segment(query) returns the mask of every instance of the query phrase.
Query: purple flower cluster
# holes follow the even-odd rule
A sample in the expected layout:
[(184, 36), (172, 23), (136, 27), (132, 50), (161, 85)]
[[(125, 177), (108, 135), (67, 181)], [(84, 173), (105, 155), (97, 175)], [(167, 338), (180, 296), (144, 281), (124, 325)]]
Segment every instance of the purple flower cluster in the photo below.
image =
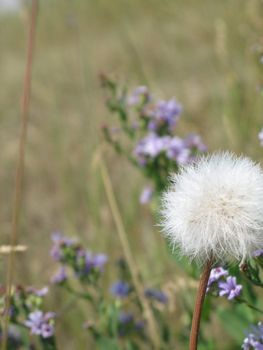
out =
[(123, 337), (132, 334), (138, 334), (138, 335), (142, 334), (145, 325), (144, 321), (136, 321), (132, 313), (123, 311), (119, 314), (118, 321), (118, 333), (120, 337)]
[(216, 293), (220, 296), (227, 296), (228, 300), (232, 300), (240, 295), (240, 294), (242, 290), (242, 285), (238, 285), (236, 279), (237, 278), (233, 276), (229, 276), (229, 272), (221, 267), (217, 267), (213, 269), (212, 268), (208, 282), (207, 291), (207, 292), (212, 291), (216, 291)]
[(187, 164), (192, 162), (195, 158), (196, 151), (200, 152), (204, 152), (206, 149), (199, 136), (194, 134), (189, 135), (186, 139), (182, 139), (176, 136), (172, 136), (168, 135), (164, 136), (153, 133), (149, 133), (148, 135), (139, 141), (134, 150), (135, 156), (138, 162), (142, 166), (146, 166), (148, 162), (155, 160), (158, 156), (163, 156), (168, 159), (174, 161), (179, 165)]
[(146, 103), (150, 102), (150, 101), (152, 98), (147, 87), (145, 86), (140, 86), (135, 89), (134, 90), (128, 98), (127, 101), (128, 105), (133, 106), (138, 106), (143, 105)]
[(259, 249), (257, 250), (253, 253), (253, 257), (256, 258), (262, 257), (263, 255), (263, 249)]
[(31, 312), (28, 316), (28, 318), (24, 323), (26, 327), (30, 328), (32, 334), (39, 335), (43, 337), (44, 338), (48, 338), (53, 336), (54, 334), (54, 323), (55, 313), (51, 312), (44, 313), (39, 310), (35, 310), (37, 311)]
[(111, 294), (115, 296), (116, 297), (120, 298), (124, 298), (128, 296), (130, 294), (131, 290), (131, 286), (127, 283), (123, 281), (118, 281), (114, 283), (113, 283), (110, 289)]
[[(138, 162), (141, 166), (145, 166), (149, 161), (153, 160), (162, 155), (173, 161), (177, 162), (179, 165), (189, 163), (195, 159), (196, 152), (203, 152), (207, 150), (199, 135), (192, 134), (183, 139), (173, 134), (182, 110), (181, 105), (177, 103), (175, 99), (165, 100), (160, 100), (152, 104), (152, 98), (144, 98), (141, 105), (140, 115), (144, 126), (147, 131), (147, 135), (138, 142), (134, 150), (134, 154)], [(128, 99), (133, 101), (137, 105), (138, 101), (142, 101), (142, 96), (150, 96), (146, 87), (138, 87)]]
[(53, 245), (51, 249), (51, 255), (55, 261), (62, 263), (62, 266), (59, 270), (53, 277), (51, 280), (52, 283), (58, 284), (62, 284), (67, 280), (68, 276), (67, 272), (66, 267), (69, 267), (73, 269), (75, 276), (82, 280), (90, 280), (90, 278), (97, 278), (101, 273), (107, 261), (107, 256), (103, 254), (95, 254), (85, 249), (80, 245), (78, 241), (64, 236), (60, 233), (52, 234)]
[[(146, 86), (138, 86), (131, 94), (127, 94), (127, 87), (120, 87), (117, 82), (104, 75), (101, 77), (103, 86), (107, 88), (109, 95), (107, 101), (107, 105), (111, 113), (117, 114), (119, 122), (120, 130), (122, 137), (111, 131), (111, 127), (104, 125), (102, 129), (106, 140), (111, 144), (117, 153), (125, 155), (132, 164), (140, 168), (144, 175), (152, 181), (152, 188), (148, 187), (144, 189), (140, 197), (140, 202), (143, 204), (149, 203), (153, 197), (153, 191), (160, 192), (167, 186), (167, 178), (171, 172), (177, 172), (180, 165), (188, 164), (196, 160), (197, 156), (207, 150), (199, 135), (195, 134), (190, 134), (186, 137), (180, 137), (174, 133), (182, 112), (182, 107), (174, 98), (168, 99), (155, 99)], [(128, 143), (124, 141), (127, 136)], [(127, 144), (131, 146), (127, 149)]]
[(44, 287), (40, 289), (37, 289), (33, 287), (27, 287), (26, 290), (27, 293), (31, 293), (35, 295), (35, 296), (42, 297), (46, 295), (48, 293), (49, 289), (47, 286)]
[(169, 100), (160, 100), (154, 105), (147, 109), (145, 109), (144, 114), (150, 119), (148, 125), (148, 130), (152, 131), (157, 132), (163, 129), (167, 130), (172, 133), (174, 129), (182, 111), (182, 107), (173, 99)]
[(168, 301), (168, 297), (165, 293), (160, 290), (155, 289), (151, 288), (147, 288), (146, 290), (145, 288), (145, 296), (149, 298), (157, 301), (161, 303), (166, 304)]
[(215, 284), (214, 283), (219, 281), (222, 277), (227, 276), (229, 275), (228, 271), (221, 267), (216, 267), (211, 270), (207, 286), (207, 292), (208, 292), (211, 286)]
[(66, 270), (67, 269), (63, 266), (61, 267), (60, 267), (58, 271), (55, 273), (51, 279), (51, 283), (56, 284), (61, 284), (67, 281), (68, 276)]
[(69, 238), (63, 235), (59, 232), (54, 232), (51, 237), (53, 242), (53, 245), (50, 252), (51, 257), (56, 261), (63, 261), (65, 253), (66, 248), (71, 248), (71, 247), (76, 245), (76, 240)]
[(253, 326), (252, 325), (251, 330), (247, 335), (247, 336), (244, 340), (242, 345), (242, 349), (245, 350), (253, 350), (251, 349), (259, 350), (263, 350), (263, 326), (261, 322), (259, 322), (257, 326)]

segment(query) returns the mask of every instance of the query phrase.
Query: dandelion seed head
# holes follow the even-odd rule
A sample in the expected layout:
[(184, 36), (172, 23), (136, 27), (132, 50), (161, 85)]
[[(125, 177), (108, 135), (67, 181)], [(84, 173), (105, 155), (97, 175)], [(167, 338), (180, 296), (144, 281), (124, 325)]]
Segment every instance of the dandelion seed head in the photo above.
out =
[(181, 168), (180, 172), (171, 176), (170, 189), (162, 196), (162, 221), (163, 231), (170, 241), (173, 247), (178, 247), (182, 254), (203, 263), (212, 257), (216, 260), (223, 261), (243, 260), (252, 256), (255, 250), (263, 248), (263, 173), (260, 166), (247, 157), (237, 156), (229, 152), (220, 152), (214, 154), (201, 157), (194, 163)]

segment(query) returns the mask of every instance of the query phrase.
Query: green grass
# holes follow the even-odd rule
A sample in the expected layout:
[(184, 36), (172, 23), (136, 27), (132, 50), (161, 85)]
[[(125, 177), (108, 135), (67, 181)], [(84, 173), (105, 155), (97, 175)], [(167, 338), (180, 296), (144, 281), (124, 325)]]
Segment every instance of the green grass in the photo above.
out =
[[(260, 0), (197, 1), (167, 0), (117, 0), (110, 2), (106, 0), (56, 0), (43, 0), (40, 7), (33, 77), (32, 98), (26, 155), (26, 166), (24, 194), (19, 236), (19, 242), (28, 245), (28, 252), (17, 258), (17, 282), (41, 285), (46, 283), (55, 266), (48, 259), (50, 243), (50, 232), (57, 229), (78, 236), (93, 249), (108, 252), (113, 259), (119, 256), (120, 245), (96, 165), (96, 151), (101, 143), (100, 124), (109, 119), (98, 77), (100, 72), (113, 73), (132, 87), (141, 84), (148, 84), (156, 96), (167, 98), (174, 96), (184, 105), (184, 111), (179, 129), (182, 134), (192, 131), (200, 133), (210, 150), (227, 149), (245, 153), (258, 160), (262, 160), (262, 150), (257, 139), (257, 135), (262, 125), (263, 103), (257, 87), (261, 82), (262, 67), (259, 62), (263, 7)], [(19, 107), (25, 58), (26, 26), (25, 11), (17, 15), (0, 17), (0, 75), (1, 79), (0, 100), (0, 204), (1, 244), (9, 240), (16, 154), (20, 120)], [(141, 188), (145, 181), (127, 162), (108, 150), (107, 157), (110, 173), (130, 240), (145, 279), (150, 282), (175, 282), (177, 277), (173, 275), (173, 265), (148, 209), (139, 206), (138, 199)], [(63, 348), (72, 349), (84, 344), (87, 340), (79, 325), (74, 322), (80, 309), (69, 312), (60, 331)], [(62, 302), (56, 293), (49, 305), (56, 305)], [(72, 321), (68, 320), (73, 312)]]

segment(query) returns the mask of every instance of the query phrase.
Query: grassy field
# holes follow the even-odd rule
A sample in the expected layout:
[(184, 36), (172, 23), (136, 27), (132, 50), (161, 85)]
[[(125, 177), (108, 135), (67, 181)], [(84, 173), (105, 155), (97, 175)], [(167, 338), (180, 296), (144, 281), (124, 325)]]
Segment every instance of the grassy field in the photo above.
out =
[[(227, 149), (248, 154), (258, 160), (262, 160), (262, 153), (257, 136), (262, 126), (263, 105), (260, 90), (263, 68), (259, 61), (262, 51), (263, 5), (261, 0), (198, 1), (166, 0), (116, 0), (112, 2), (105, 0), (55, 0), (40, 1), (32, 86), (32, 99), (27, 142), (23, 204), (19, 233), (19, 242), (28, 246), (27, 253), (17, 256), (16, 272), (16, 282), (39, 285), (46, 284), (55, 267), (49, 258), (50, 232), (61, 229), (65, 234), (77, 236), (94, 250), (106, 252), (113, 260), (120, 255), (120, 245), (105, 195), (96, 158), (102, 139), (100, 128), (101, 123), (110, 119), (104, 104), (105, 98), (98, 79), (100, 72), (111, 73), (132, 87), (146, 83), (156, 96), (167, 98), (175, 96), (183, 105), (184, 110), (179, 129), (181, 133), (199, 132), (210, 150)], [(0, 210), (1, 244), (9, 241), (15, 168), (20, 120), (19, 108), (25, 60), (26, 26), (26, 8), (17, 13), (0, 16), (0, 75), (1, 79), (0, 100)], [(145, 180), (125, 160), (117, 156), (109, 149), (105, 153), (105, 157), (131, 245), (145, 280), (152, 283), (177, 282), (173, 264), (149, 209), (139, 205), (138, 198)], [(86, 349), (87, 336), (74, 320), (79, 317), (85, 320), (85, 313), (81, 307), (74, 307), (68, 313), (58, 330), (63, 349)], [(61, 297), (55, 291), (49, 301), (50, 305), (62, 307)], [(2, 279), (5, 271), (5, 260), (2, 256), (1, 273)], [(180, 309), (180, 300), (176, 300), (176, 307)]]

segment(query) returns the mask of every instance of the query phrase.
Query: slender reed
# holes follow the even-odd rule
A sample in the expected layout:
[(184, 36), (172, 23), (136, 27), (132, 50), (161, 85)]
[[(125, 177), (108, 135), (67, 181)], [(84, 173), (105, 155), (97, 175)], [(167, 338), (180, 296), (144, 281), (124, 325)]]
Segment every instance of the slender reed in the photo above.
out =
[(137, 266), (132, 254), (127, 236), (121, 216), (114, 194), (111, 181), (106, 167), (101, 156), (100, 159), (100, 166), (103, 183), (109, 204), (117, 230), (119, 237), (123, 250), (125, 256), (130, 270), (134, 285), (137, 294), (143, 309), (144, 315), (148, 323), (149, 327), (149, 332), (155, 349), (160, 349), (161, 347), (160, 343), (161, 343), (157, 326), (151, 309), (149, 303), (144, 294), (144, 289), (142, 284)]
[(212, 267), (212, 260), (211, 260), (206, 263), (206, 264), (200, 278), (198, 290), (196, 298), (194, 310), (192, 319), (192, 323), (190, 337), (189, 346), (189, 350), (197, 350), (198, 343), (198, 339), (200, 324), (202, 308), (205, 297), (208, 281)]
[[(10, 246), (13, 247), (16, 245), (18, 233), (18, 226), (21, 207), (21, 202), (22, 188), (24, 173), (24, 166), (25, 150), (30, 101), (31, 83), (33, 55), (35, 39), (36, 23), (38, 8), (38, 0), (32, 0), (32, 3), (29, 24), (28, 39), (26, 55), (26, 62), (22, 94), (21, 107), (21, 123), (19, 140), (17, 161), (15, 178), (14, 193), (12, 220), (12, 225), (10, 239)], [(5, 310), (3, 324), (2, 350), (7, 349), (7, 339), (9, 319), (10, 315), (9, 314), (11, 291), (13, 280), (15, 260), (15, 249), (11, 249), (8, 256), (6, 280), (6, 291)]]

